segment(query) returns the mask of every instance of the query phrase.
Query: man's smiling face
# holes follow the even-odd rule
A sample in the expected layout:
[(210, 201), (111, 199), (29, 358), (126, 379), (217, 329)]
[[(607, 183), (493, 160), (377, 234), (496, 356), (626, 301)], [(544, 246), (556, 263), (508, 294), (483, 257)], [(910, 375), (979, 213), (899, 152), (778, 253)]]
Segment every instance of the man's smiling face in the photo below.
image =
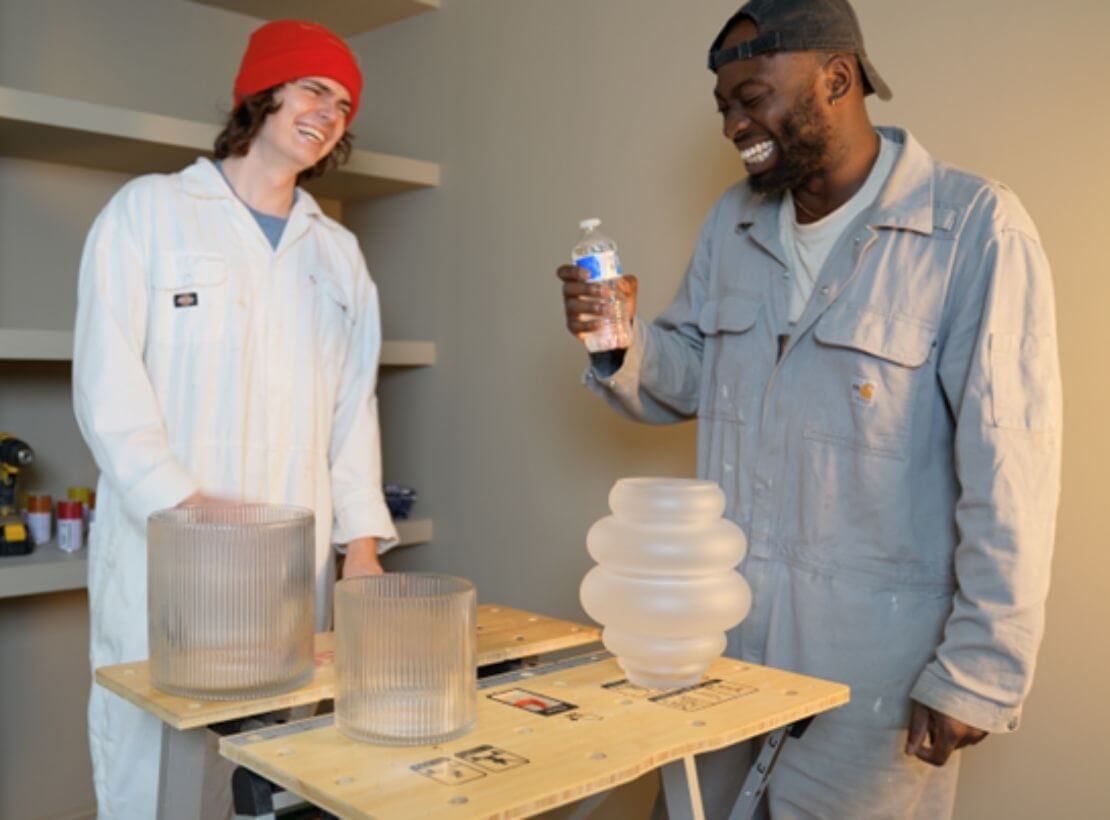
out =
[[(817, 92), (820, 73), (820, 55), (809, 52), (777, 52), (727, 63), (719, 67), (714, 95), (722, 117), (725, 136), (737, 146), (748, 173), (750, 187), (758, 193), (777, 194), (798, 186), (811, 176), (826, 169), (831, 161), (831, 127)], [(758, 32), (752, 21), (744, 20), (730, 31), (721, 48), (727, 48), (755, 38)]]
[(268, 117), (258, 135), (258, 140), (301, 170), (310, 168), (328, 155), (345, 132), (351, 107), (351, 96), (340, 83), (325, 77), (305, 77), (286, 84), (277, 91), (274, 99), (279, 105), (278, 109)]

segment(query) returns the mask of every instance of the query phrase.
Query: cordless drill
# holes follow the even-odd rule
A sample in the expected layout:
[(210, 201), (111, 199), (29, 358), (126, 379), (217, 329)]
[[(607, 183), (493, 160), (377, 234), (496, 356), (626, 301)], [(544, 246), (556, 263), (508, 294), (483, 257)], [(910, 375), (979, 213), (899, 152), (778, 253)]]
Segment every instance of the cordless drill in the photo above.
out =
[(31, 464), (34, 457), (32, 449), (24, 442), (5, 433), (0, 433), (0, 555), (15, 555), (26, 554), (32, 551), (33, 545), (25, 525), (19, 515), (16, 505), (16, 483), (20, 469)]

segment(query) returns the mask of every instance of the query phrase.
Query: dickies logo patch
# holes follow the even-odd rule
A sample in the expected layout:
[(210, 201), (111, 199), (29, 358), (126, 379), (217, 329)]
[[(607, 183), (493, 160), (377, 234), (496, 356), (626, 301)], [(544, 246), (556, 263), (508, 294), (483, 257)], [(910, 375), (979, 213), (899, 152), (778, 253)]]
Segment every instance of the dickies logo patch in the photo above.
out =
[(195, 307), (198, 303), (198, 296), (196, 292), (182, 293), (174, 294), (173, 301), (175, 308), (186, 308)]
[(861, 379), (857, 379), (852, 382), (851, 387), (854, 400), (860, 405), (869, 407), (874, 405), (876, 400), (877, 388), (874, 382)]

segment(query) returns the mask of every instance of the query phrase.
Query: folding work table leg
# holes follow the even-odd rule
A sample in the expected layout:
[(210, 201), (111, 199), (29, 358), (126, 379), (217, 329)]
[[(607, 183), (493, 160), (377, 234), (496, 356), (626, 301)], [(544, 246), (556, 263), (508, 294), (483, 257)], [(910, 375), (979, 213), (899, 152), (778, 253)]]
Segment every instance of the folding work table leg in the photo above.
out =
[[(740, 794), (729, 815), (729, 820), (751, 820), (766, 789), (771, 772), (788, 736), (800, 737), (811, 722), (810, 718), (793, 725), (780, 728), (767, 734), (757, 757), (750, 769), (742, 786)], [(692, 755), (668, 764), (661, 768), (662, 784), (668, 817), (672, 820), (705, 820), (704, 808), (701, 796), (695, 760)]]
[(768, 734), (755, 761), (751, 767), (745, 780), (738, 798), (729, 816), (729, 820), (750, 820), (754, 815), (759, 802), (767, 787), (771, 772), (781, 752), (787, 737), (800, 737), (812, 721), (812, 717), (792, 725), (779, 728)]
[(696, 762), (692, 755), (662, 766), (661, 775), (668, 817), (672, 820), (705, 820), (704, 810), (697, 773)]
[(207, 755), (211, 753), (206, 735), (208, 730), (205, 726), (187, 730), (177, 730), (163, 723), (162, 734), (157, 813), (158, 820), (202, 820), (202, 794)]

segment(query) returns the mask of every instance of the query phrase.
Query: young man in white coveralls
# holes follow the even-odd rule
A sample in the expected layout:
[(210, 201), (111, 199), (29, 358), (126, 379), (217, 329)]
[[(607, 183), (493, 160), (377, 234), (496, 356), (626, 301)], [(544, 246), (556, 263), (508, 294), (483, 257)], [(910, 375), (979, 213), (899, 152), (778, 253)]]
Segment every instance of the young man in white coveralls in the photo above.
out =
[[(146, 519), (156, 509), (246, 501), (287, 503), (313, 509), (316, 517), (317, 629), (326, 627), (331, 609), (332, 544), (347, 544), (346, 577), (382, 572), (377, 554), (397, 539), (381, 490), (380, 447), (375, 385), (381, 343), (378, 299), (355, 236), (327, 216), (298, 183), (340, 163), (350, 151), (349, 125), (357, 111), (362, 80), (356, 59), (342, 40), (320, 25), (276, 20), (253, 32), (235, 82), (233, 110), (216, 144), (216, 161), (203, 158), (177, 174), (144, 176), (129, 183), (108, 203), (90, 231), (81, 264), (73, 367), (75, 412), (100, 470), (98, 520), (90, 542), (91, 667), (147, 658)], [(160, 756), (160, 722), (94, 684), (89, 705), (90, 744), (100, 816), (115, 820), (155, 816)]]

